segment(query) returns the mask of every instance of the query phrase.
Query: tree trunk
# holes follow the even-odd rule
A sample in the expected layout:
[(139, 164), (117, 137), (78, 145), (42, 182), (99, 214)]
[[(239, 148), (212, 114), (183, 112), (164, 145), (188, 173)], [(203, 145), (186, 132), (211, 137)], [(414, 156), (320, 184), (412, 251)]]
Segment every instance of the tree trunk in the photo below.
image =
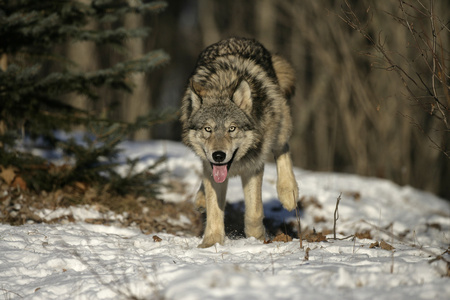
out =
[[(144, 73), (135, 73), (130, 78), (130, 80), (134, 86), (133, 93), (131, 94), (125, 94), (124, 98), (122, 102), (123, 114), (122, 116), (125, 122), (134, 122), (141, 115), (147, 115), (150, 111), (150, 93), (149, 88), (146, 82), (146, 77)], [(131, 39), (127, 42), (127, 46), (129, 53), (128, 59), (134, 59), (140, 57), (144, 54), (144, 43), (143, 39)], [(141, 27), (143, 22), (142, 17), (132, 14), (130, 14), (125, 17), (125, 28), (134, 28)], [(149, 130), (141, 130), (136, 132), (132, 138), (135, 140), (146, 140), (150, 138), (150, 134)]]

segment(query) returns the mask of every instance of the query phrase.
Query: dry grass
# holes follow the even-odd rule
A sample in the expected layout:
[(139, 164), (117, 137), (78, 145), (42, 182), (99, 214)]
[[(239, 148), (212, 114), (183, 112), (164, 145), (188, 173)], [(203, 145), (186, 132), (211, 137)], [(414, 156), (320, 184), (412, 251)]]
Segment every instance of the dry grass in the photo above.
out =
[[(136, 197), (129, 195), (120, 196), (110, 194), (104, 191), (96, 191), (92, 189), (81, 189), (75, 186), (68, 186), (63, 189), (52, 192), (44, 192), (38, 193), (22, 190), (18, 187), (10, 187), (5, 184), (0, 184), (0, 222), (15, 225), (21, 225), (29, 223), (58, 223), (75, 222), (74, 216), (70, 214), (51, 219), (43, 218), (37, 212), (44, 209), (54, 210), (71, 206), (88, 205), (99, 212), (103, 217), (95, 219), (84, 219), (86, 223), (122, 226), (138, 226), (143, 233), (165, 232), (175, 234), (182, 232), (189, 235), (197, 236), (201, 234), (202, 226), (200, 214), (196, 212), (191, 202), (169, 203), (150, 197)], [(182, 214), (189, 219), (190, 223), (184, 226), (170, 220), (178, 220)], [(120, 219), (111, 217), (111, 211), (122, 216)]]

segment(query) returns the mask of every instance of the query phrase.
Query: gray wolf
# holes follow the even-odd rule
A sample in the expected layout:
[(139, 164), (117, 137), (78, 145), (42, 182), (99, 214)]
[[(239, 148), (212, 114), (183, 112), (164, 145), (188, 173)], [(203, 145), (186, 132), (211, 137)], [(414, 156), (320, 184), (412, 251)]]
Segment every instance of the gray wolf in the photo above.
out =
[(218, 243), (223, 244), (225, 236), (224, 223), (224, 211), (228, 179), (233, 176), (241, 176), (245, 201), (245, 233), (247, 237), (254, 237), (261, 240), (265, 240), (264, 216), (261, 196), (264, 163), (269, 154), (273, 153), (277, 167), (277, 191), (280, 202), (288, 210), (293, 210), (297, 206), (298, 188), (293, 172), (288, 143), (292, 128), (291, 116), (287, 101), (294, 91), (294, 71), (287, 61), (277, 55), (273, 55), (254, 39), (230, 38), (207, 47), (200, 55), (182, 99), (181, 107), (182, 141), (203, 160), (203, 177), (201, 186), (196, 195), (195, 203), (200, 208), (206, 208), (206, 225), (203, 240), (199, 247), (206, 248)]

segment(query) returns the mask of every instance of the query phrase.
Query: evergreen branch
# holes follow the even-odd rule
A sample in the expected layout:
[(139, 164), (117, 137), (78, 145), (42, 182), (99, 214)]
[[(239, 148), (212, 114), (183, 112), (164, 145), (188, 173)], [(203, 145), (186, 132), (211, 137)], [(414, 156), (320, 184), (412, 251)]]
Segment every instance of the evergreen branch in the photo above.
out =
[[(131, 88), (126, 80), (129, 74), (137, 72), (148, 72), (164, 64), (169, 60), (169, 56), (161, 50), (156, 50), (149, 53), (139, 59), (119, 63), (110, 68), (85, 73), (75, 72), (54, 72), (39, 81), (37, 78), (39, 68), (38, 64), (28, 68), (20, 68), (14, 65), (10, 65), (6, 72), (0, 72), (0, 97), (12, 98), (18, 101), (24, 101), (28, 102), (32, 99), (40, 98), (40, 100), (45, 100), (45, 97), (39, 97), (39, 95), (60, 95), (75, 92), (88, 98), (94, 100), (98, 98), (97, 94), (93, 91), (93, 87), (98, 87), (103, 85), (107, 85), (115, 89), (121, 89), (131, 92)], [(8, 101), (10, 105), (16, 103)]]
[(136, 121), (132, 123), (120, 121), (112, 121), (108, 119), (95, 118), (95, 116), (91, 116), (89, 117), (87, 126), (91, 133), (92, 133), (100, 139), (109, 136), (115, 139), (114, 136), (123, 137), (142, 129), (148, 129), (155, 125), (171, 121), (179, 117), (178, 116), (177, 109), (169, 107), (163, 110), (155, 112), (153, 110), (146, 115), (139, 116)]
[(161, 66), (168, 62), (169, 57), (163, 50), (156, 50), (150, 52), (138, 59), (119, 63), (110, 68), (88, 73), (86, 75), (87, 81), (95, 86), (99, 86), (105, 84), (113, 88), (118, 88), (131, 91), (131, 89), (125, 80), (128, 74), (136, 72), (148, 72), (153, 70), (160, 66)]
[(100, 22), (113, 22), (117, 21), (117, 16), (122, 16), (129, 13), (141, 14), (146, 13), (159, 13), (167, 7), (167, 3), (164, 1), (155, 1), (148, 3), (144, 3), (141, 1), (134, 1), (133, 5), (129, 5), (129, 2), (125, 0), (97, 0), (92, 2), (92, 7), (95, 11), (95, 14), (101, 16)]
[(132, 38), (142, 38), (147, 36), (151, 29), (147, 27), (135, 29), (128, 29), (122, 28), (107, 30), (103, 30), (100, 32), (93, 30), (78, 30), (77, 28), (73, 28), (67, 29), (67, 34), (73, 37), (74, 40), (81, 41), (90, 41), (94, 42), (98, 44), (116, 44), (120, 45), (126, 40)]
[(33, 5), (31, 10), (28, 1), (18, 1), (19, 5), (0, 6), (2, 10), (6, 12), (6, 16), (0, 19), (0, 38), (3, 42), (0, 46), (0, 53), (11, 53), (31, 47), (39, 53), (44, 52), (52, 46), (72, 39), (76, 41), (91, 41), (101, 44), (115, 44), (119, 45), (128, 38), (141, 38), (148, 35), (150, 28), (144, 27), (133, 29), (118, 28), (112, 29), (87, 30), (84, 27), (93, 20), (100, 20), (100, 23), (110, 23), (115, 22), (128, 13), (143, 14), (148, 12), (157, 13), (163, 10), (168, 5), (164, 2), (158, 1), (144, 4), (140, 2), (135, 6), (130, 6), (127, 1), (94, 1), (90, 7), (75, 1), (42, 1), (42, 3)]
[[(121, 177), (116, 170), (119, 143), (130, 134), (136, 131), (170, 119), (176, 115), (173, 109), (141, 116), (134, 123), (118, 122), (98, 116), (94, 113), (67, 104), (59, 99), (70, 93), (93, 100), (99, 99), (98, 88), (104, 86), (117, 90), (132, 91), (131, 75), (138, 72), (148, 72), (164, 64), (169, 60), (169, 56), (160, 50), (150, 52), (140, 58), (115, 64), (108, 68), (84, 73), (66, 69), (71, 60), (57, 53), (55, 46), (67, 45), (71, 42), (88, 41), (114, 48), (123, 47), (127, 39), (146, 37), (151, 30), (146, 27), (128, 29), (123, 27), (123, 18), (130, 14), (143, 15), (149, 13), (158, 13), (168, 5), (163, 1), (150, 2), (119, 0), (94, 0), (88, 4), (73, 0), (26, 0), (0, 1), (0, 55), (7, 58), (7, 62), (0, 71), (0, 117), (4, 128), (0, 137), (0, 163), (17, 167), (29, 188), (37, 190), (52, 190), (79, 182), (91, 184), (101, 190), (109, 189), (117, 193), (155, 193), (159, 175), (149, 168), (141, 172), (134, 171), (138, 160), (127, 160), (130, 170), (127, 176)], [(33, 138), (41, 137), (53, 148), (58, 146), (75, 162), (72, 166), (54, 167), (48, 162), (32, 155), (15, 149), (14, 143), (20, 134)], [(83, 142), (60, 139), (55, 133), (56, 129), (69, 130), (80, 123), (89, 131)]]

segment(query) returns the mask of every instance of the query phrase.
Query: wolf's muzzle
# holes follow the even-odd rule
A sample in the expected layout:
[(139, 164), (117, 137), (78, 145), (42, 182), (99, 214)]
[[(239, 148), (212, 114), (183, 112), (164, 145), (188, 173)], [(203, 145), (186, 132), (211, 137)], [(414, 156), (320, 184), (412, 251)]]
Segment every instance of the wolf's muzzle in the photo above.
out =
[(226, 159), (226, 155), (227, 154), (222, 151), (217, 151), (213, 152), (212, 157), (216, 163), (211, 162), (211, 166), (213, 170), (212, 174), (214, 179), (216, 183), (221, 183), (225, 181), (227, 177), (228, 173), (228, 171), (233, 161), (235, 156), (238, 149), (236, 149), (233, 154), (229, 162), (224, 164), (221, 163)]

